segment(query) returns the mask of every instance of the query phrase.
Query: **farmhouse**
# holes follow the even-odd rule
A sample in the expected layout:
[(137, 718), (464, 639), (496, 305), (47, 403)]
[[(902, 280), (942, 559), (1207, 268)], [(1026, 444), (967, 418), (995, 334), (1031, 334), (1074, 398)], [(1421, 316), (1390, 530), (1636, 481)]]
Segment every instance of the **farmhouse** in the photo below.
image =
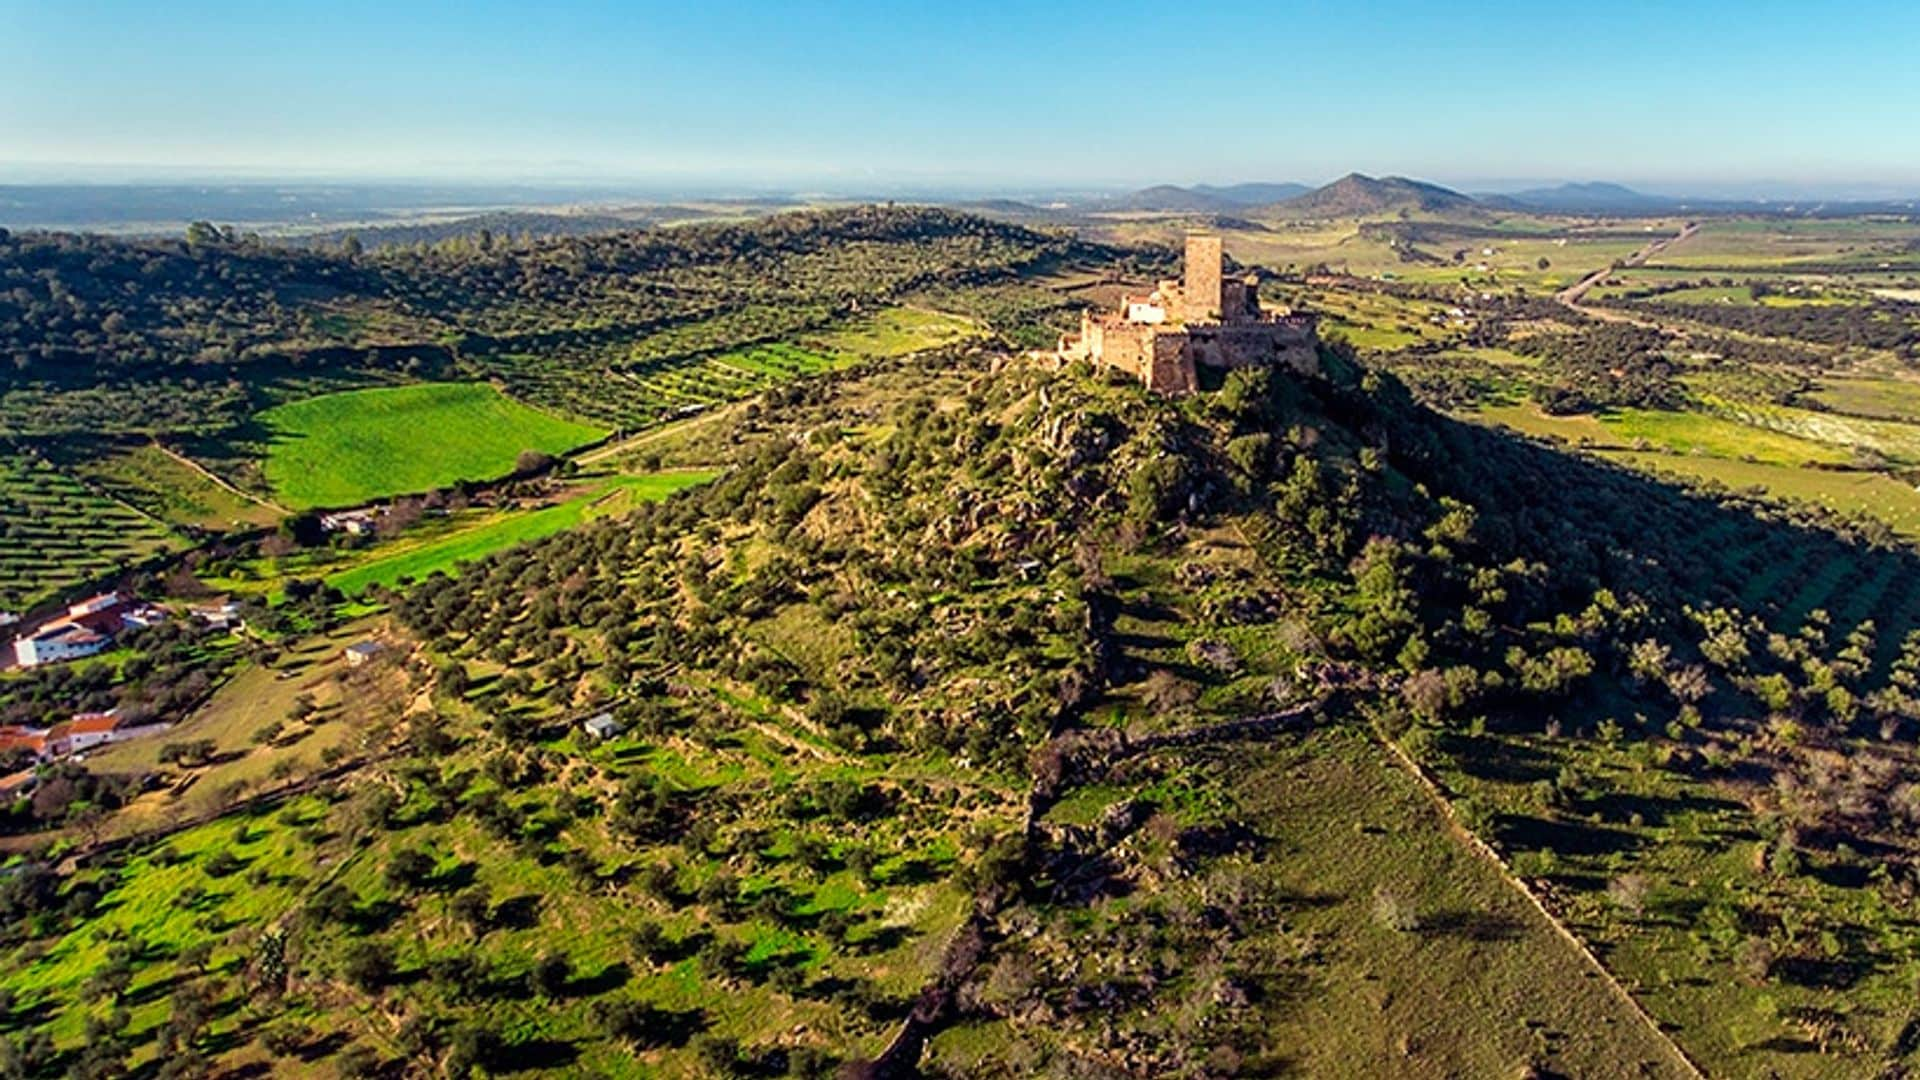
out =
[(83, 712), (45, 729), (14, 725), (0, 726), (0, 754), (21, 751), (29, 752), (36, 760), (51, 760), (86, 751), (97, 746), (140, 738), (167, 730), (171, 725), (164, 723), (137, 723), (119, 714), (116, 709), (103, 712)]
[(370, 535), (375, 529), (375, 510), (355, 510), (327, 513), (320, 516), (320, 523), (324, 532), (343, 532), (356, 537)]
[(15, 660), (21, 667), (29, 667), (92, 655), (102, 651), (116, 634), (129, 627), (148, 627), (164, 620), (164, 613), (150, 605), (138, 604), (124, 594), (112, 592), (96, 595), (72, 604), (64, 615), (49, 621), (14, 641)]
[(30, 667), (93, 655), (103, 650), (111, 639), (85, 626), (62, 619), (47, 624), (35, 632), (14, 640), (15, 661), (22, 667)]
[(218, 604), (200, 605), (189, 608), (189, 615), (212, 628), (222, 630), (244, 629), (245, 625), (238, 602), (227, 601)]
[(1149, 389), (1168, 394), (1190, 393), (1201, 389), (1200, 368), (1225, 369), (1252, 366), (1282, 366), (1304, 374), (1319, 373), (1315, 317), (1306, 314), (1262, 312), (1256, 275), (1228, 279), (1223, 273), (1223, 249), (1218, 236), (1190, 235), (1186, 240), (1184, 281), (1164, 280), (1147, 296), (1124, 296), (1117, 311), (1098, 316), (1083, 312), (1080, 334), (1061, 337), (1055, 355), (1059, 363), (1086, 360), (1100, 367), (1114, 368), (1140, 379)]

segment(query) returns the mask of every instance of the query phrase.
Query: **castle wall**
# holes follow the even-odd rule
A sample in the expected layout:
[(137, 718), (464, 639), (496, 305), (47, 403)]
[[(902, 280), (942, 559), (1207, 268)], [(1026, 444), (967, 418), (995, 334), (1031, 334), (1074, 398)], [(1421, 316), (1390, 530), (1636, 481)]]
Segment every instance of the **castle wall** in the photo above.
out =
[(1197, 373), (1190, 347), (1192, 339), (1186, 334), (1162, 334), (1154, 337), (1151, 344), (1151, 355), (1144, 379), (1148, 389), (1167, 394), (1182, 394), (1196, 392), (1199, 388)]
[(1265, 322), (1189, 328), (1192, 358), (1195, 363), (1218, 368), (1231, 368), (1247, 366), (1283, 366), (1304, 374), (1316, 374), (1321, 371), (1312, 321)]

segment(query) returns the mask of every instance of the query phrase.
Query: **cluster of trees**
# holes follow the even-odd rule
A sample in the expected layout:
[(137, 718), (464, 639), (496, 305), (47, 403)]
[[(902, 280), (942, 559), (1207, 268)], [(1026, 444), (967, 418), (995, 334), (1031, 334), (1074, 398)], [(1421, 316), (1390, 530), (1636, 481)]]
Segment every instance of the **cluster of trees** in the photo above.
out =
[(120, 641), (134, 654), (118, 665), (90, 664), (54, 664), (31, 668), (0, 682), (0, 723), (47, 727), (77, 712), (103, 712), (116, 708), (133, 722), (178, 721), (207, 696), (227, 659), (213, 660), (205, 647), (214, 633), (188, 621), (168, 620), (151, 627), (124, 632)]
[(1689, 303), (1659, 301), (1659, 313), (1751, 335), (1822, 345), (1895, 351), (1909, 358), (1920, 357), (1920, 323), (1905, 305), (1885, 301), (1790, 305)]
[(1612, 407), (1678, 408), (1685, 402), (1685, 390), (1675, 377), (1680, 368), (1671, 355), (1676, 347), (1673, 337), (1664, 331), (1634, 324), (1597, 323), (1575, 333), (1534, 335), (1512, 341), (1509, 347), (1522, 354), (1542, 358), (1541, 379), (1533, 385), (1533, 397), (1549, 414), (1577, 413)]
[[(454, 358), (440, 342), (449, 339), (490, 373), (527, 376), (514, 384), (535, 397), (560, 392), (542, 372), (552, 363), (590, 374), (623, 362), (721, 349), (794, 332), (838, 314), (928, 288), (965, 289), (1009, 280), (1045, 259), (1106, 252), (1067, 238), (939, 209), (865, 207), (784, 214), (744, 223), (377, 251), (283, 248), (200, 223), (182, 240), (137, 241), (69, 234), (19, 234), (0, 241), (0, 392), (27, 393), (57, 409), (64, 395), (103, 393), (141, 418), (142, 430), (231, 424), (255, 383), (293, 371), (445, 368)], [(46, 423), (24, 416), (22, 431), (49, 432)], [(181, 413), (182, 394), (201, 407)], [(389, 345), (397, 332), (414, 344)]]

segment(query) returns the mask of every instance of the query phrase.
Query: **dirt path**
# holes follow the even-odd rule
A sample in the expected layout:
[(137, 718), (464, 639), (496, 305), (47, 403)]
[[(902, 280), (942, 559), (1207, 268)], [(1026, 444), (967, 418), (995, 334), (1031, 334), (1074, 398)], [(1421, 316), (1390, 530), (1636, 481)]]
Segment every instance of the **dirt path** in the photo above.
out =
[(1607, 988), (1652, 1031), (1658, 1041), (1669, 1048), (1676, 1063), (1686, 1075), (1704, 1080), (1706, 1074), (1660, 1024), (1612, 974), (1588, 945), (1559, 919), (1526, 881), (1514, 873), (1499, 853), (1459, 821), (1450, 798), (1436, 779), (1393, 740), (1381, 737), (1375, 736), (1400, 766), (1413, 777), (1447, 823), (1448, 830), (1471, 852), (1493, 866), (1504, 881), (1538, 911), (1555, 933), (1574, 949), (1597, 974)]
[(291, 513), (288, 509), (275, 503), (244, 491), (190, 458), (176, 451), (157, 439), (152, 444), (162, 453), (205, 478), (230, 494), (283, 515)]
[(574, 463), (583, 467), (611, 459), (658, 441), (682, 434), (690, 428), (703, 423), (709, 423), (731, 412), (739, 403), (729, 403), (694, 416), (649, 429), (629, 437), (605, 445), (574, 458)]
[(1592, 272), (1573, 285), (1556, 294), (1555, 299), (1569, 308), (1612, 321), (1627, 318), (1616, 313), (1604, 313), (1580, 307), (1580, 302), (1588, 292), (1607, 281), (1617, 269), (1642, 265), (1653, 256), (1694, 235), (1700, 229), (1697, 222), (1687, 222), (1675, 236), (1654, 240), (1618, 263)]

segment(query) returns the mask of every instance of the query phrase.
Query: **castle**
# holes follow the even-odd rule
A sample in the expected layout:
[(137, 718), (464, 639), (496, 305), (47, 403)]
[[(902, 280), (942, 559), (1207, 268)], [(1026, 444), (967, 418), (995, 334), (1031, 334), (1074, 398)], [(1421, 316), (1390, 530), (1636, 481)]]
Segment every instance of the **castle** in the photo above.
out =
[(1170, 394), (1190, 393), (1201, 389), (1200, 367), (1223, 369), (1250, 366), (1282, 366), (1306, 374), (1319, 372), (1315, 318), (1306, 314), (1261, 312), (1254, 275), (1234, 279), (1224, 276), (1222, 242), (1217, 236), (1188, 235), (1185, 250), (1184, 281), (1163, 280), (1148, 297), (1124, 296), (1119, 311), (1100, 315), (1084, 312), (1079, 336), (1062, 336), (1055, 355), (1061, 363), (1082, 359), (1138, 377), (1149, 389)]

